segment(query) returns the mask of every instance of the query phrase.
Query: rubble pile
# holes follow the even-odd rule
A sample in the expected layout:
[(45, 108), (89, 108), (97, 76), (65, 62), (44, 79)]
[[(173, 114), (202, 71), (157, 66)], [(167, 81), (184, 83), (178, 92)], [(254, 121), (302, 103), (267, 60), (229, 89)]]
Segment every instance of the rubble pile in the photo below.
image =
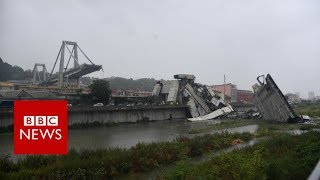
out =
[(233, 111), (231, 105), (227, 103), (224, 99), (224, 95), (220, 93), (216, 92), (204, 85), (195, 82), (195, 76), (186, 74), (178, 74), (173, 77), (177, 80), (167, 81), (159, 81), (154, 87), (153, 91), (153, 95), (161, 99), (167, 103), (175, 103), (184, 104), (188, 105), (192, 118), (187, 119), (191, 121), (206, 120), (211, 119), (227, 114)]
[(244, 111), (243, 110), (235, 111), (230, 104), (226, 102), (224, 94), (213, 90), (206, 86), (195, 82), (195, 76), (187, 74), (178, 74), (174, 76), (175, 80), (167, 81), (159, 81), (154, 87), (152, 94), (163, 101), (163, 103), (188, 105), (192, 117), (187, 120), (194, 121), (213, 119), (217, 117), (229, 118), (254, 119), (262, 119), (281, 122), (300, 122), (304, 119), (308, 119), (299, 116), (295, 113), (283, 94), (269, 74), (265, 77), (264, 75), (257, 77), (258, 83), (252, 86), (254, 93), (254, 97), (253, 99), (255, 108)]

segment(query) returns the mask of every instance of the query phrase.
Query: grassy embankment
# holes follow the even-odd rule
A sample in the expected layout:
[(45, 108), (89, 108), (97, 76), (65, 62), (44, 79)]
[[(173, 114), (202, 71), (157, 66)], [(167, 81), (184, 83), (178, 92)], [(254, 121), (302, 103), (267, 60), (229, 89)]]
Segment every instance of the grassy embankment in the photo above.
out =
[(225, 120), (220, 123), (216, 124), (208, 125), (207, 127), (203, 128), (196, 128), (192, 129), (187, 133), (192, 134), (194, 134), (203, 133), (211, 131), (220, 130), (230, 128), (234, 128), (242, 126), (250, 125), (258, 123), (260, 121), (249, 119), (248, 120), (244, 119), (239, 120), (237, 119), (231, 119), (229, 120)]
[(175, 169), (168, 173), (164, 174), (162, 178), (169, 179), (307, 179), (318, 161), (320, 157), (320, 132), (310, 132), (297, 136), (286, 134), (279, 134), (250, 147), (223, 154), (219, 156), (214, 157), (203, 163), (195, 165), (186, 163), (188, 161), (180, 161)]
[(299, 104), (294, 106), (294, 109), (297, 114), (306, 115), (308, 115), (312, 117), (320, 117), (320, 103), (317, 103), (313, 104)]
[(113, 178), (132, 173), (143, 172), (147, 172), (160, 166), (165, 165), (187, 158), (198, 156), (209, 151), (216, 150), (231, 146), (236, 139), (240, 139), (243, 141), (248, 141), (254, 137), (250, 133), (234, 134), (223, 133), (223, 134), (206, 135), (197, 137), (191, 139), (182, 137), (172, 142), (163, 142), (146, 144), (140, 143), (129, 149), (122, 149), (118, 148), (95, 150), (87, 150), (79, 152), (72, 150), (67, 155), (61, 156), (28, 156), (24, 159), (20, 160), (16, 163), (11, 162), (8, 158), (2, 158), (0, 161), (0, 179), (16, 178), (18, 179), (22, 178), (61, 179), (74, 179), (87, 178), (91, 179), (102, 178)]
[[(317, 126), (298, 124), (272, 124), (255, 120), (240, 120), (237, 125), (260, 123), (258, 131), (253, 135), (247, 133), (239, 134), (230, 134), (226, 133), (200, 136), (192, 139), (182, 137), (172, 142), (166, 142), (145, 144), (141, 143), (129, 149), (125, 149), (115, 148), (111, 149), (89, 150), (78, 152), (71, 150), (68, 155), (62, 156), (28, 156), (24, 159), (14, 163), (5, 158), (0, 159), (0, 178), (48, 178), (52, 179), (107, 178), (116, 178), (124, 175), (137, 174), (151, 171), (158, 167), (165, 166), (171, 164), (178, 164), (177, 168), (174, 168), (172, 172), (165, 174), (160, 178), (179, 179), (192, 179), (199, 176), (205, 178), (220, 177), (224, 179), (252, 179), (262, 177), (269, 179), (276, 178), (305, 177), (309, 175), (314, 165), (320, 157), (320, 132), (313, 132), (297, 136), (282, 133), (281, 130), (299, 129), (311, 126), (311, 130)], [(185, 160), (210, 152), (228, 147), (232, 145), (236, 139), (247, 141), (255, 137), (260, 137), (263, 136), (268, 136), (272, 138), (262, 142), (252, 147), (217, 156), (204, 163), (195, 165), (187, 164)], [(217, 129), (220, 129), (228, 124), (233, 124), (233, 120), (229, 120), (223, 125), (218, 125)], [(291, 177), (290, 171), (294, 171)]]
[(218, 124), (208, 125), (207, 127), (203, 128), (196, 128), (192, 129), (187, 133), (192, 134), (205, 133), (213, 131), (221, 130), (231, 128), (235, 128), (243, 126), (252, 125), (256, 124), (259, 125), (258, 132), (254, 135), (258, 137), (269, 135), (276, 133), (280, 131), (285, 131), (298, 129), (301, 130), (307, 130), (316, 129), (320, 128), (320, 123), (319, 121), (315, 121), (316, 125), (308, 124), (295, 124), (281, 123), (271, 122), (259, 119), (229, 119), (231, 120), (226, 120)]
[[(227, 133), (201, 136), (191, 139), (182, 137), (172, 142), (165, 142), (145, 144), (141, 143), (129, 149), (122, 149), (118, 148), (94, 150), (86, 150), (79, 152), (71, 150), (68, 155), (62, 156), (28, 156), (24, 159), (14, 163), (4, 157), (0, 159), (0, 179), (17, 178), (22, 178), (69, 179), (87, 178), (91, 179), (104, 178), (110, 179), (132, 174), (149, 172), (160, 166), (165, 166), (169, 164), (179, 164), (170, 173), (166, 173), (162, 178), (175, 179), (192, 179), (200, 177), (209, 179), (217, 177), (224, 179), (258, 179), (262, 178), (269, 179), (305, 179), (309, 174), (320, 157), (320, 132), (312, 132), (298, 136), (284, 134), (283, 131), (296, 129), (305, 130), (309, 130), (320, 127), (319, 121), (317, 125), (295, 124), (275, 124), (260, 120), (229, 120), (220, 124), (213, 125), (200, 129), (193, 129), (189, 133), (194, 134), (201, 133), (253, 124), (259, 124), (258, 131), (253, 135), (247, 133), (239, 134), (229, 134)], [(255, 137), (260, 137), (268, 135), (271, 139), (261, 142), (256, 145), (229, 153), (217, 156), (205, 162), (194, 166), (186, 163), (185, 159), (189, 159), (216, 150), (231, 146), (236, 139), (247, 141)]]

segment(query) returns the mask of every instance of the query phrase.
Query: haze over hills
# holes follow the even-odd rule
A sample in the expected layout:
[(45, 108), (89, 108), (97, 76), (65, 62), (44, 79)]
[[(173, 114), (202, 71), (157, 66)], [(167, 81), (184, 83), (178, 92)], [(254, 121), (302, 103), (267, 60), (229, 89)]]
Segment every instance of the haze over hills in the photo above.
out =
[[(112, 77), (108, 78), (105, 78), (105, 80), (109, 81), (110, 85), (111, 88), (116, 89), (128, 89), (146, 91), (152, 91), (154, 84), (158, 81), (153, 78), (143, 78), (134, 80), (133, 78), (128, 79), (120, 77)], [(0, 56), (0, 81), (17, 80), (29, 80), (33, 78), (32, 70), (24, 70), (20, 67), (15, 65), (11, 65), (8, 63), (3, 61)], [(98, 79), (97, 78), (87, 77), (83, 77), (81, 80), (83, 85), (90, 85), (94, 79)]]
[(29, 70), (24, 71), (21, 67), (14, 65), (10, 65), (10, 64), (3, 61), (1, 57), (0, 58), (0, 81), (5, 81), (14, 79), (17, 80), (21, 80), (28, 79), (32, 78), (32, 72), (33, 71)]
[[(153, 87), (156, 83), (158, 81), (153, 78), (142, 78), (134, 80), (135, 79), (130, 78), (130, 79), (119, 77), (111, 77), (109, 78), (105, 78), (105, 80), (109, 81), (110, 85), (111, 88), (118, 89), (128, 89), (146, 91), (152, 91), (153, 89)], [(91, 84), (94, 79), (96, 79), (97, 78), (87, 77), (83, 77), (82, 79), (82, 83), (86, 85), (87, 85)]]

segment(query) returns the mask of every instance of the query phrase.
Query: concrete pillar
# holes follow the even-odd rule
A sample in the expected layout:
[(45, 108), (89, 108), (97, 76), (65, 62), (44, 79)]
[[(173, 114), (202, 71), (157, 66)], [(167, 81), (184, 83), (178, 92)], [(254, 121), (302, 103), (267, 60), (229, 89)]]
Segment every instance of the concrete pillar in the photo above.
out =
[(77, 79), (77, 88), (80, 88), (80, 81), (81, 77)]
[(43, 65), (43, 81), (46, 81), (46, 77), (47, 73), (46, 75), (47, 71), (45, 65)]
[(62, 45), (60, 57), (60, 65), (59, 70), (58, 83), (58, 87), (62, 87), (63, 85), (63, 78), (64, 62), (64, 55), (65, 47), (65, 43), (63, 40)]
[(75, 42), (73, 49), (74, 47), (74, 60), (75, 58), (74, 63), (74, 68), (75, 68), (79, 67), (78, 58), (78, 54), (77, 50), (78, 48), (76, 43)]
[(36, 77), (37, 71), (37, 67), (35, 64), (33, 71), (33, 84), (36, 84)]

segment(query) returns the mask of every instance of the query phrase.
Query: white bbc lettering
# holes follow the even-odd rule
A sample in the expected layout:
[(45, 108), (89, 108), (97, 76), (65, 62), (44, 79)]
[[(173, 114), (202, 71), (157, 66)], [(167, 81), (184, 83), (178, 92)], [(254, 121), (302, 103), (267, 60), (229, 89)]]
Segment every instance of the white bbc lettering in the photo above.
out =
[(24, 126), (58, 126), (58, 116), (24, 116)]
[(34, 126), (34, 116), (24, 116), (24, 126)]
[(46, 126), (47, 122), (46, 124), (47, 120), (47, 117), (45, 116), (36, 116), (35, 121), (35, 125), (38, 126)]
[(58, 126), (58, 116), (47, 116), (47, 126)]
[(61, 129), (54, 129), (48, 130), (50, 129), (28, 129), (26, 130), (20, 129), (20, 132), (19, 136), (20, 140), (26, 139), (28, 140), (32, 140), (47, 139), (53, 139), (53, 138), (57, 140), (61, 140), (62, 138)]

